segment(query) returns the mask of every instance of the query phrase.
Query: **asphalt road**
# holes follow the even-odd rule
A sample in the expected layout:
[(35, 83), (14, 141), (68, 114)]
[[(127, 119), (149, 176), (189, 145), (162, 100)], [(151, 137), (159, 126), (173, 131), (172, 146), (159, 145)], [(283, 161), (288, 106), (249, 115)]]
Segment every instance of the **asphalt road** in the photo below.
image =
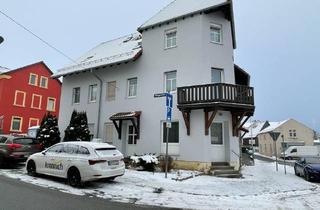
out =
[(91, 210), (89, 209), (98, 210), (124, 210), (128, 209), (132, 210), (139, 209), (145, 210), (150, 209), (154, 210), (161, 209), (167, 209), (165, 208), (145, 206), (140, 206), (132, 204), (120, 203), (113, 202), (103, 199), (96, 198), (92, 198), (87, 196), (81, 196), (73, 195), (54, 190), (49, 189), (40, 187), (19, 181), (20, 180), (11, 179), (6, 177), (0, 176), (0, 210), (69, 210)]

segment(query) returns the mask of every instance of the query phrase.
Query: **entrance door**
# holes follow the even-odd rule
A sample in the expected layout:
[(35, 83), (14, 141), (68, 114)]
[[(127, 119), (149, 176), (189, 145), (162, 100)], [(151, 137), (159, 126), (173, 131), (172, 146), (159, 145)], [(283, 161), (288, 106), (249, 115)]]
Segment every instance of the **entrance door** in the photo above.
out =
[(225, 162), (227, 161), (226, 156), (226, 141), (224, 133), (225, 133), (224, 124), (223, 122), (213, 122), (210, 129), (211, 133), (211, 141), (212, 157), (212, 161), (215, 162)]
[(126, 144), (127, 148), (126, 147), (127, 151), (126, 151), (128, 155), (132, 155), (136, 153), (137, 138), (137, 134), (135, 129), (133, 125), (129, 124), (127, 127), (127, 142), (126, 140), (127, 146)]

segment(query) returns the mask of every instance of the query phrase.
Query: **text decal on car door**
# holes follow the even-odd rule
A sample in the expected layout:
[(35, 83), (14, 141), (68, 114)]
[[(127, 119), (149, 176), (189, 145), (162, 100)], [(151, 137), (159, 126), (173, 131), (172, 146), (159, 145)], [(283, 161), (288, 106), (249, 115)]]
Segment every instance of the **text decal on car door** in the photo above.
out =
[(56, 163), (49, 163), (45, 162), (45, 168), (54, 169), (59, 170), (63, 170), (63, 166), (61, 161), (57, 161)]

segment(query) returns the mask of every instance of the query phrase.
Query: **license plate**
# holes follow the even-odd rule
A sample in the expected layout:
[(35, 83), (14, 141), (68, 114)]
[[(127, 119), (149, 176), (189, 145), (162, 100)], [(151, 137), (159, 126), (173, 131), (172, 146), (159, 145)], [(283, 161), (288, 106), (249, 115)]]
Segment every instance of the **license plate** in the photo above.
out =
[(111, 166), (119, 165), (119, 160), (110, 160), (112, 161), (108, 161), (108, 165)]

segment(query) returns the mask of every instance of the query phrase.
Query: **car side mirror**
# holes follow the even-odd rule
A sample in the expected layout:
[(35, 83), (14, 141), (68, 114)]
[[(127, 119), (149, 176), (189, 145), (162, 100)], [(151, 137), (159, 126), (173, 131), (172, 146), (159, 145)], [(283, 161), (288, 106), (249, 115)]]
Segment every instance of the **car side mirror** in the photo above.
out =
[(45, 155), (46, 155), (46, 151), (43, 151), (42, 154)]

